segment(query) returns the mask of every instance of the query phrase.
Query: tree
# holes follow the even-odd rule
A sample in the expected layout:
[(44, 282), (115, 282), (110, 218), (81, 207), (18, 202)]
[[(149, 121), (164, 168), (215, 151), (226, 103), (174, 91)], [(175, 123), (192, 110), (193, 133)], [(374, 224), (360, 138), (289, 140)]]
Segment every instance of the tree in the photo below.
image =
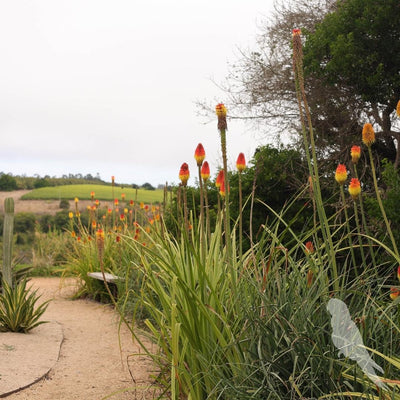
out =
[(17, 183), (16, 179), (12, 176), (8, 174), (1, 174), (0, 177), (0, 191), (10, 191), (17, 190)]
[(396, 167), (400, 160), (400, 146), (395, 150), (394, 140), (398, 141), (400, 137), (400, 132), (392, 129), (392, 121), (397, 103), (400, 98), (400, 8), (397, 0), (387, 0), (383, 2), (372, 0), (344, 0), (338, 2), (337, 10), (329, 14), (317, 25), (314, 33), (307, 34), (304, 52), (304, 64), (309, 75), (319, 79), (333, 87), (339, 86), (345, 88), (355, 100), (359, 102), (364, 117), (379, 126), (380, 135), (389, 152), (396, 151), (395, 163)]
[[(325, 165), (321, 165), (321, 170), (332, 171), (334, 163), (348, 161), (351, 144), (360, 143), (362, 125), (366, 122), (376, 122), (377, 131), (385, 132), (374, 148), (381, 156), (393, 161), (400, 158), (393, 141), (399, 135), (390, 126), (396, 97), (398, 97), (397, 82), (399, 78), (400, 54), (398, 50), (400, 26), (398, 20), (399, 9), (395, 0), (383, 2), (356, 0), (303, 0), (302, 2), (294, 1), (278, 4), (272, 18), (265, 23), (254, 50), (241, 52), (241, 59), (230, 67), (230, 73), (220, 86), (228, 97), (227, 102), (230, 118), (241, 118), (256, 124), (258, 128), (264, 131), (270, 142), (278, 142), (283, 135), (289, 136), (294, 144), (301, 143), (298, 107), (296, 99), (292, 66), (291, 33), (293, 28), (302, 28), (304, 42), (306, 91), (316, 138), (317, 151)], [(335, 72), (339, 72), (340, 60), (347, 66), (337, 74), (317, 73), (318, 68), (323, 68), (332, 55), (326, 51), (332, 38), (342, 29), (344, 38), (351, 37), (352, 28), (365, 31), (363, 38), (370, 46), (381, 47), (374, 52), (367, 45), (357, 48), (354, 42), (354, 51), (347, 56), (346, 41), (342, 42)], [(351, 63), (361, 59), (362, 75), (363, 79), (373, 85), (369, 87), (353, 81), (359, 67), (351, 69)], [(337, 16), (346, 4), (353, 13), (348, 15), (344, 22)], [(323, 37), (321, 26), (332, 28), (332, 33)], [(327, 57), (322, 58), (319, 53), (312, 51), (312, 43)], [(375, 75), (367, 67), (375, 61)], [(380, 81), (383, 74), (390, 74), (390, 78)], [(392, 63), (390, 68), (385, 68), (390, 59)], [(346, 76), (344, 72), (351, 72), (352, 76)], [(204, 110), (206, 105), (199, 103)], [(336, 25), (332, 22), (336, 18)]]

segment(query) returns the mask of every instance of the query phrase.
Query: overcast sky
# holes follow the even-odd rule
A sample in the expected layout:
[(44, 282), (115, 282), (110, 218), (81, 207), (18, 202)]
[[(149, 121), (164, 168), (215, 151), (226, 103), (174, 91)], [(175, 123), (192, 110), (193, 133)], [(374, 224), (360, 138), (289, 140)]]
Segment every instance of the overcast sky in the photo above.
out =
[[(210, 80), (221, 82), (228, 72), (228, 62), (234, 62), (239, 56), (238, 48), (252, 48), (261, 23), (271, 14), (273, 0), (108, 0), (14, 0), (0, 2), (0, 125), (2, 141), (0, 147), (0, 171), (15, 174), (60, 176), (67, 173), (98, 174), (108, 182), (113, 174), (118, 182), (141, 184), (177, 183), (180, 165), (185, 161), (190, 165), (192, 185), (197, 172), (193, 155), (198, 142), (203, 144), (213, 175), (221, 160), (216, 118), (209, 124), (196, 115), (196, 99), (225, 102), (224, 95)], [(230, 167), (234, 167), (238, 152), (244, 152), (248, 160), (260, 142), (260, 134), (238, 122), (230, 121), (228, 127), (228, 153)]]

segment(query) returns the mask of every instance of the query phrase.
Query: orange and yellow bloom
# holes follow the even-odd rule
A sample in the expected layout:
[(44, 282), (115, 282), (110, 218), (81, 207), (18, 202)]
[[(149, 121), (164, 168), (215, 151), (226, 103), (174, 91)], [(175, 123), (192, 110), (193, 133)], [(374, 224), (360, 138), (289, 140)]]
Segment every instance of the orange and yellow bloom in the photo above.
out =
[(225, 131), (227, 128), (227, 124), (226, 120), (227, 110), (223, 103), (218, 103), (215, 109), (218, 119), (218, 129), (221, 131)]
[(200, 143), (199, 143), (196, 148), (195, 152), (194, 157), (198, 166), (201, 166), (205, 158), (205, 151), (203, 145)]
[(222, 183), (224, 182), (224, 171), (222, 170), (220, 170), (218, 174), (216, 179), (215, 186), (218, 188), (220, 188)]
[(399, 116), (400, 118), (400, 99), (397, 104), (396, 109), (397, 116)]
[(369, 123), (365, 123), (362, 132), (362, 140), (364, 144), (368, 147), (370, 147), (375, 141), (375, 132), (371, 124)]
[(202, 164), (201, 173), (201, 177), (205, 183), (209, 178), (210, 176), (210, 169), (209, 165), (207, 161), (206, 161)]
[(236, 163), (236, 167), (239, 172), (241, 174), (246, 167), (246, 163), (244, 153), (240, 153), (237, 159)]
[(187, 163), (183, 163), (181, 166), (179, 174), (179, 179), (181, 180), (181, 184), (184, 186), (188, 185), (187, 184), (187, 182), (190, 176), (188, 165)]
[(348, 190), (353, 200), (356, 200), (360, 194), (361, 192), (361, 188), (360, 181), (356, 178), (352, 178), (350, 182), (350, 184)]
[(342, 185), (346, 182), (347, 178), (347, 173), (346, 166), (343, 164), (339, 164), (337, 167), (335, 174), (335, 180), (340, 184), (338, 185)]
[(352, 147), (350, 153), (351, 154), (352, 162), (353, 164), (357, 164), (360, 158), (361, 154), (361, 150), (360, 146), (355, 145), (353, 146)]
[(399, 289), (395, 287), (391, 287), (390, 290), (390, 297), (392, 300), (396, 300), (399, 295), (400, 295), (400, 291)]

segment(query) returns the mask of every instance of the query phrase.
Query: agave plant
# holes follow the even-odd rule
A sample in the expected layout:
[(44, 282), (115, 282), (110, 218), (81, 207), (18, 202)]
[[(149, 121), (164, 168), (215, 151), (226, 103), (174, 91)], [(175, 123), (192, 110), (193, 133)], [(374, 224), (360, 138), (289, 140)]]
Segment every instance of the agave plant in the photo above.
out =
[(0, 296), (0, 330), (4, 331), (19, 332), (26, 333), (43, 323), (48, 321), (38, 321), (47, 308), (49, 301), (47, 301), (35, 308), (36, 303), (40, 296), (37, 296), (37, 291), (25, 288), (28, 280), (24, 279), (14, 287), (10, 287), (7, 282), (3, 281), (3, 292)]

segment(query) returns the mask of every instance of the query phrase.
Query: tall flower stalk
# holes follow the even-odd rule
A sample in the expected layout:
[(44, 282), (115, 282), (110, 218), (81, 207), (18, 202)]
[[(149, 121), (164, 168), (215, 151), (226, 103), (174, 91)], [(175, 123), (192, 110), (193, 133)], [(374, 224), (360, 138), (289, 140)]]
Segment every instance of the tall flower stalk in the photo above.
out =
[(343, 208), (345, 216), (345, 221), (348, 234), (348, 238), (353, 267), (357, 275), (357, 268), (355, 256), (351, 234), (349, 219), (347, 210), (347, 206), (346, 199), (343, 186), (347, 179), (347, 172), (346, 168), (344, 164), (339, 164), (336, 170), (335, 175), (335, 179), (340, 186), (340, 191)]
[(239, 175), (239, 180), (238, 178), (239, 184), (239, 255), (241, 260), (243, 252), (243, 247), (242, 243), (243, 239), (243, 213), (242, 184), (242, 173), (246, 167), (246, 163), (244, 154), (240, 153), (237, 159), (236, 165)]
[(198, 172), (200, 191), (200, 206), (199, 229), (199, 233), (200, 237), (201, 249), (202, 249), (201, 254), (204, 260), (205, 252), (205, 236), (204, 225), (205, 227), (204, 220), (204, 205), (203, 184), (201, 174), (201, 169), (203, 162), (205, 158), (205, 151), (203, 145), (199, 143), (195, 151), (194, 157), (196, 161), (198, 168)]
[[(364, 229), (367, 236), (368, 245), (372, 261), (374, 267), (376, 267), (375, 255), (372, 241), (371, 241), (369, 229), (366, 221), (361, 190), (361, 185), (360, 188), (360, 194), (358, 197), (358, 201), (360, 208), (361, 218)], [(359, 179), (357, 167), (358, 162), (361, 156), (361, 150), (360, 146), (353, 145), (350, 152), (352, 160), (354, 171), (355, 178)], [(361, 230), (357, 221), (359, 239), (360, 243), (360, 247), (362, 252), (362, 257), (365, 249), (361, 245)], [(358, 218), (358, 211), (357, 204), (358, 203), (354, 202), (355, 215), (357, 219), (356, 218), (356, 222)], [(363, 258), (364, 266), (365, 264), (365, 255)]]
[(186, 190), (187, 182), (190, 176), (188, 165), (187, 163), (183, 163), (181, 166), (179, 174), (179, 178), (181, 181), (181, 185), (183, 188), (183, 196), (184, 220), (184, 224), (187, 234), (189, 231), (189, 222), (188, 215), (187, 198), (187, 194)]
[(220, 133), (221, 147), (224, 175), (224, 186), (225, 190), (224, 203), (225, 204), (224, 211), (224, 221), (225, 239), (227, 250), (227, 255), (230, 256), (230, 225), (229, 202), (229, 184), (228, 179), (227, 156), (226, 134), (227, 126), (227, 122), (226, 120), (227, 110), (223, 103), (219, 103), (216, 107), (216, 112), (218, 119), (218, 124), (217, 126)]
[(204, 161), (202, 165), (200, 173), (201, 173), (201, 180), (203, 181), (204, 199), (206, 214), (206, 229), (208, 241), (210, 241), (211, 235), (210, 221), (209, 208), (208, 200), (207, 183), (209, 179), (210, 175), (210, 170), (209, 165), (207, 161)]
[(363, 143), (367, 146), (370, 162), (375, 191), (377, 199), (386, 227), (388, 233), (392, 243), (393, 250), (395, 254), (398, 261), (400, 261), (399, 253), (386, 213), (383, 205), (378, 186), (374, 162), (371, 147), (375, 140), (375, 133), (373, 128), (370, 123), (365, 123), (362, 132), (362, 139)]
[(319, 220), (321, 225), (321, 230), (327, 250), (330, 269), (332, 273), (333, 287), (335, 291), (339, 291), (339, 284), (335, 249), (333, 244), (331, 232), (328, 220), (323, 204), (321, 193), (319, 178), (318, 165), (315, 147), (313, 128), (311, 120), (311, 116), (306, 97), (304, 85), (303, 66), (303, 57), (301, 37), (301, 33), (300, 29), (294, 29), (292, 33), (293, 45), (293, 67), (294, 73), (296, 94), (298, 103), (303, 138), (307, 162), (313, 186)]

